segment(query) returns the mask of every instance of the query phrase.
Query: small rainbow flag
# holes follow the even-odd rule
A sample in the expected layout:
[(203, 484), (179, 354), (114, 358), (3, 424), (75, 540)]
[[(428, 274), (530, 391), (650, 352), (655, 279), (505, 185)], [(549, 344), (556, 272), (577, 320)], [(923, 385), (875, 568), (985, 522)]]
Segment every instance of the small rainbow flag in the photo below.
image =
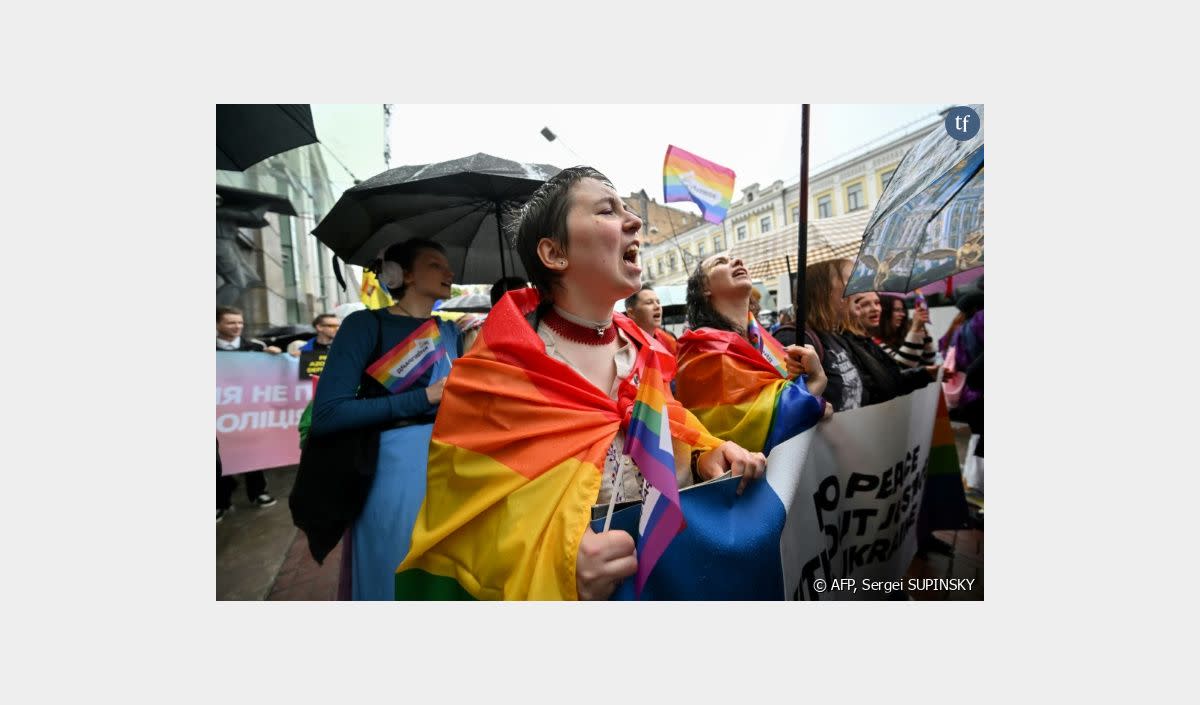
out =
[(670, 144), (664, 160), (664, 202), (693, 201), (701, 208), (705, 220), (712, 223), (722, 223), (731, 202), (735, 177), (735, 171), (706, 160)]
[(665, 384), (655, 355), (650, 355), (632, 410), (624, 450), (635, 462), (639, 470), (650, 486), (641, 511), (635, 593), (639, 596), (654, 566), (677, 534), (685, 527), (675, 470), (672, 437), (664, 390)]
[(446, 352), (441, 343), (440, 333), (436, 319), (429, 319), (411, 334), (367, 368), (366, 372), (393, 393), (401, 392), (409, 387)]
[(786, 380), (789, 376), (786, 366), (787, 353), (783, 345), (772, 336), (763, 334), (763, 330), (751, 312), (748, 317), (747, 328), (751, 343), (780, 374)]

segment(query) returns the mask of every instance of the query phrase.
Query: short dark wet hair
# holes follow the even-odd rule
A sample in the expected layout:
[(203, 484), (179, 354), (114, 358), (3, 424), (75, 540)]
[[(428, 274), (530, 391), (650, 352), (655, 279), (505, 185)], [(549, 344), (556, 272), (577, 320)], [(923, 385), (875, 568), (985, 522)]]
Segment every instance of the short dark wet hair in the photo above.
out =
[[(411, 272), (417, 255), (423, 250), (432, 250), (445, 255), (445, 249), (441, 244), (425, 238), (416, 237), (390, 246), (385, 250), (382, 260), (398, 263), (404, 272)], [(406, 288), (402, 281), (397, 287), (388, 290), (394, 301), (398, 301), (404, 294)]]
[(560, 275), (544, 265), (538, 256), (537, 250), (538, 242), (543, 238), (549, 238), (565, 252), (567, 248), (567, 219), (570, 206), (570, 189), (584, 178), (593, 178), (615, 189), (608, 177), (590, 166), (576, 166), (563, 170), (545, 182), (526, 202), (511, 226), (510, 239), (514, 242), (530, 282), (539, 290), (544, 300), (552, 297), (552, 288)]

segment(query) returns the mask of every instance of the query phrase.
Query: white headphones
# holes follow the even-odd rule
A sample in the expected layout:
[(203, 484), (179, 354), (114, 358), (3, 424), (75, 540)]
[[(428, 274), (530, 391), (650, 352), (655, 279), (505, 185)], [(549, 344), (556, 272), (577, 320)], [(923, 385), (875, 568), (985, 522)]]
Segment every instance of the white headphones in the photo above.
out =
[(400, 288), (403, 284), (403, 269), (398, 263), (391, 261), (383, 260), (379, 277), (379, 281), (391, 291)]

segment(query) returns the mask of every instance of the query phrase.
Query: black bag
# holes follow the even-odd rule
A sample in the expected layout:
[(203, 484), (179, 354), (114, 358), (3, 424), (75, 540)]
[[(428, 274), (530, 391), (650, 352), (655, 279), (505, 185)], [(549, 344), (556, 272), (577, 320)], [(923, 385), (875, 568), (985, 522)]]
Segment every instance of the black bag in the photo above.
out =
[[(305, 533), (312, 556), (320, 564), (338, 543), (346, 530), (362, 510), (372, 483), (378, 458), (380, 433), (382, 426), (349, 429), (321, 435), (310, 434), (302, 450), (298, 472), (288, 501), (295, 526)], [(390, 392), (364, 371), (356, 396), (361, 399), (385, 396)], [(373, 311), (377, 324), (377, 333), (372, 362), (382, 355), (382, 320), (378, 312)]]

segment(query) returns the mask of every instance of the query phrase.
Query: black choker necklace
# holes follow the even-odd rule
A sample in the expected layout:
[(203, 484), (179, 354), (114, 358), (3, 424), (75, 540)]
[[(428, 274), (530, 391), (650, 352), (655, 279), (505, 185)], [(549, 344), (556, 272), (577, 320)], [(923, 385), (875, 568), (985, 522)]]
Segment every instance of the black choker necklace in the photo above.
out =
[(611, 320), (604, 326), (591, 327), (572, 322), (561, 315), (555, 309), (551, 308), (542, 320), (556, 333), (566, 339), (580, 344), (596, 346), (610, 344), (616, 337), (616, 329)]

